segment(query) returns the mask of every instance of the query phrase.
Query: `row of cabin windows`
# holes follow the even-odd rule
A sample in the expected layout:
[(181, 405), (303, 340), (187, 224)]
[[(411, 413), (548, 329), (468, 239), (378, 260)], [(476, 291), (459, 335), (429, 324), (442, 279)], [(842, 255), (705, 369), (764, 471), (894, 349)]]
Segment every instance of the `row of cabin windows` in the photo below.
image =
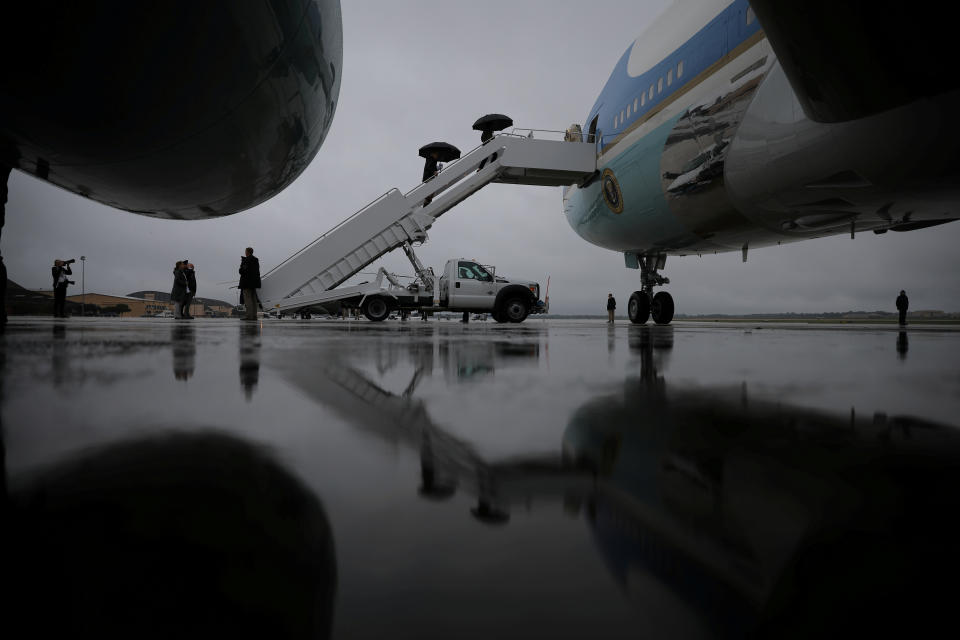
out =
[[(652, 83), (647, 91), (641, 94), (638, 98), (634, 98), (632, 105), (628, 104), (625, 110), (614, 116), (614, 128), (625, 123), (625, 119), (631, 117), (631, 113), (636, 114), (639, 106), (644, 106), (647, 101), (652, 101), (654, 97), (654, 86)], [(755, 14), (752, 8), (748, 6), (746, 13), (746, 24), (750, 26), (756, 19)], [(678, 62), (676, 69), (676, 77), (678, 81), (682, 77), (683, 71), (683, 60)], [(673, 80), (673, 68), (668, 70), (666, 77), (666, 85), (671, 87)], [(656, 82), (656, 94), (662, 93), (664, 82), (662, 77)]]
[[(662, 93), (664, 86), (664, 78), (662, 77), (657, 80), (656, 85), (651, 84), (648, 90), (635, 97), (632, 104), (628, 104), (625, 110), (621, 110), (619, 114), (615, 115), (613, 123), (614, 128), (624, 123), (626, 119), (637, 113), (639, 107), (645, 106), (647, 101), (653, 101), (656, 89), (656, 94)], [(676, 66), (676, 80), (679, 81), (683, 74), (684, 63), (681, 59)], [(667, 73), (666, 78), (666, 86), (668, 87), (672, 85), (674, 81), (674, 69), (670, 68)]]

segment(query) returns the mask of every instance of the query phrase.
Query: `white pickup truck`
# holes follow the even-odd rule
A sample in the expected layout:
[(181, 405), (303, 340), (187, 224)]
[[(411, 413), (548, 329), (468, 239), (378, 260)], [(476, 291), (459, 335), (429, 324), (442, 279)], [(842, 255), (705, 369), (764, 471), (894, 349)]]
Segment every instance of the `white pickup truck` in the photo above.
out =
[(447, 260), (442, 276), (435, 276), (432, 268), (424, 268), (418, 265), (418, 276), (410, 284), (402, 285), (395, 276), (381, 267), (374, 281), (328, 291), (322, 302), (336, 302), (360, 309), (369, 320), (378, 322), (387, 319), (393, 311), (412, 311), (427, 312), (446, 311), (489, 312), (497, 322), (523, 322), (529, 314), (547, 313), (547, 305), (540, 299), (541, 289), (538, 281), (523, 279), (510, 279), (496, 275), (494, 267), (484, 266), (473, 260), (461, 258)]

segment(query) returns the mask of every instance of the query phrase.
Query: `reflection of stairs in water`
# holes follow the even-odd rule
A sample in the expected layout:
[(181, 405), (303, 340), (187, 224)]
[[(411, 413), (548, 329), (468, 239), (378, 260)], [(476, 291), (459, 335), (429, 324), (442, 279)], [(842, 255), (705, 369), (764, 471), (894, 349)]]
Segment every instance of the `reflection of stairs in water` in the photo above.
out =
[(325, 375), (357, 399), (370, 407), (374, 407), (390, 415), (393, 421), (407, 429), (413, 430), (427, 428), (433, 428), (422, 401), (403, 397), (392, 393), (383, 389), (349, 366), (333, 366), (322, 367)]
[[(310, 375), (290, 375), (288, 380), (342, 416), (360, 431), (389, 443), (404, 443), (413, 451), (419, 452), (422, 467), (428, 468), (439, 478), (456, 481), (457, 487), (484, 500), (496, 499), (499, 505), (528, 504), (531, 499), (562, 495), (570, 491), (583, 495), (591, 490), (592, 476), (584, 472), (563, 466), (558, 455), (527, 456), (491, 463), (481, 458), (471, 444), (453, 435), (433, 422), (423, 401), (409, 396), (396, 394), (382, 388), (360, 371), (343, 362), (329, 360), (317, 367), (310, 367)], [(280, 366), (280, 372), (295, 370)], [(420, 375), (419, 368), (413, 377)]]
[[(345, 364), (330, 363), (321, 367), (322, 374), (349, 394), (339, 396), (342, 412), (353, 418), (362, 430), (375, 433), (390, 441), (398, 439), (406, 440), (415, 451), (422, 446), (425, 437), (429, 437), (432, 455), (436, 464), (448, 474), (472, 479), (486, 463), (477, 455), (472, 446), (450, 434), (440, 427), (433, 423), (422, 400), (395, 394), (385, 390), (367, 378), (364, 374)], [(375, 423), (361, 417), (356, 406), (357, 401), (369, 409), (373, 408), (377, 419)], [(371, 416), (370, 412), (365, 412), (365, 416)]]

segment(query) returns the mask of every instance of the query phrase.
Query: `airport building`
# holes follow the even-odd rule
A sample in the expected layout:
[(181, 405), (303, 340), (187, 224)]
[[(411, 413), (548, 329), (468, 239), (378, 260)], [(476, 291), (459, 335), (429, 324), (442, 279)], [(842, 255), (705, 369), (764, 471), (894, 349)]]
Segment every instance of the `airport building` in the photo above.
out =
[[(126, 296), (119, 296), (95, 293), (87, 293), (85, 297), (81, 295), (72, 295), (67, 297), (68, 301), (79, 303), (83, 301), (88, 305), (92, 304), (100, 307), (102, 311), (122, 305), (129, 307), (130, 311), (120, 314), (129, 317), (145, 317), (156, 316), (166, 311), (173, 311), (172, 302)], [(203, 315), (203, 304), (191, 304), (190, 315)]]
[[(168, 312), (173, 314), (173, 302), (169, 299), (169, 295), (156, 292), (136, 292), (141, 295), (129, 296), (121, 296), (97, 293), (71, 295), (66, 297), (66, 303), (76, 305), (70, 313), (79, 314), (81, 304), (86, 305), (88, 312), (97, 307), (100, 313), (116, 313), (124, 317), (154, 317)], [(233, 313), (234, 307), (223, 301), (201, 298), (195, 298), (190, 306), (189, 315), (196, 317), (203, 317), (208, 315), (216, 317), (230, 317)], [(35, 290), (32, 294), (51, 298), (50, 307), (52, 309), (53, 290)], [(124, 304), (128, 310), (122, 310)]]

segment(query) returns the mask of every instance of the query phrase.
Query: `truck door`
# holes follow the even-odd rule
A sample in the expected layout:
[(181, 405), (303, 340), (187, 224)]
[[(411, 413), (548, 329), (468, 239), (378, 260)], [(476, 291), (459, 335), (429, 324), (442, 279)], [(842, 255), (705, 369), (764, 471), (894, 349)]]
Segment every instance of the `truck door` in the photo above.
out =
[(451, 298), (451, 306), (476, 310), (491, 310), (494, 304), (496, 288), (493, 275), (477, 263), (470, 261), (458, 261), (454, 281), (450, 292)]

